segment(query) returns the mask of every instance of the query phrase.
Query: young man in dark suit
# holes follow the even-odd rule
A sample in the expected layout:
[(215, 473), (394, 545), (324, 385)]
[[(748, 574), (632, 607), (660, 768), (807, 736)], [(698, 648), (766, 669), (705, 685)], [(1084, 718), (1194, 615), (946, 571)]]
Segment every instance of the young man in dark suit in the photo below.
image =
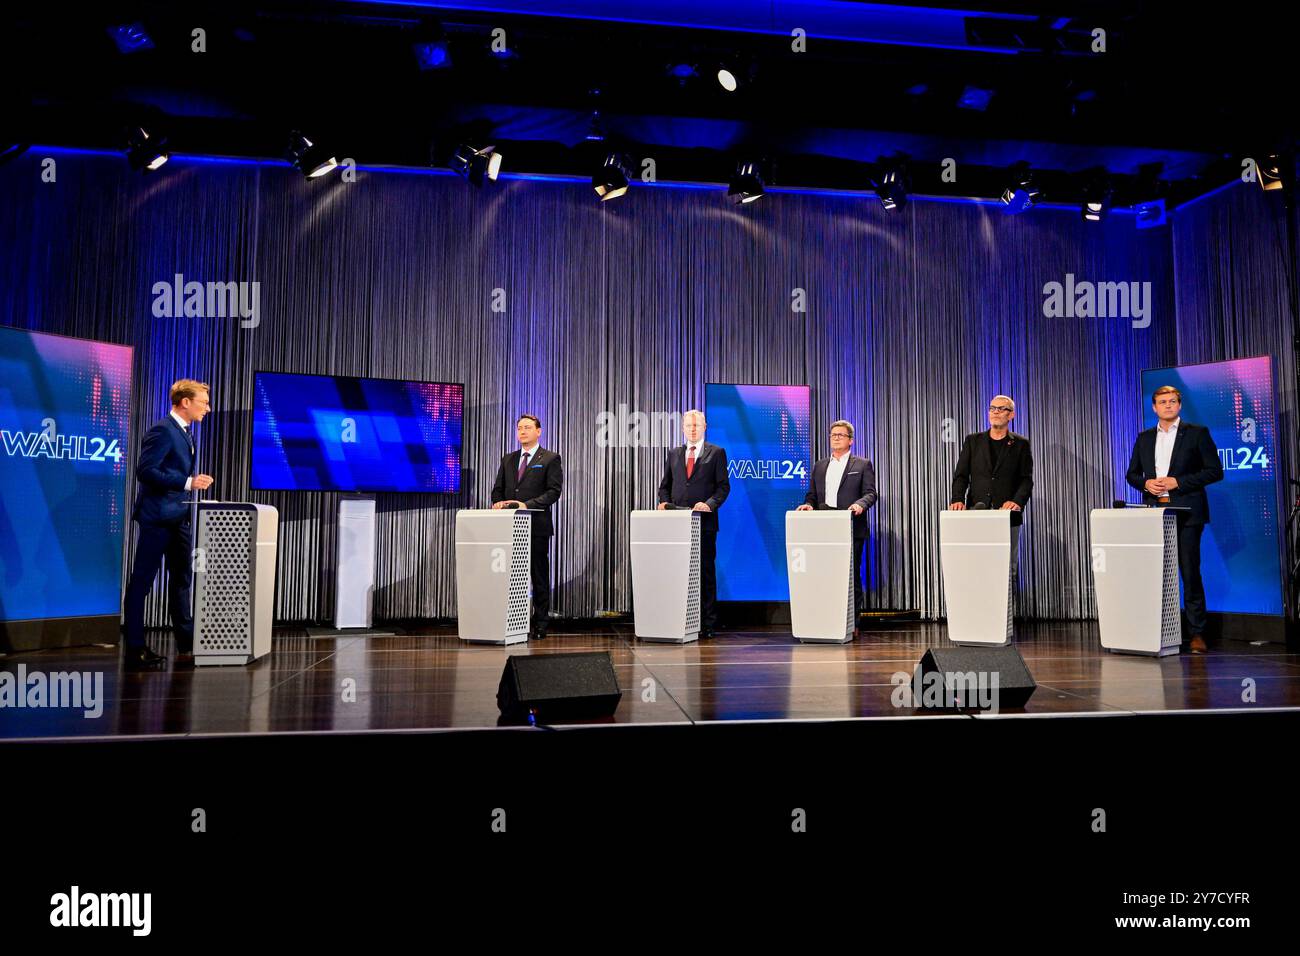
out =
[(1144, 503), (1154, 506), (1169, 506), (1189, 509), (1177, 515), (1179, 569), (1182, 579), (1185, 614), (1192, 653), (1204, 653), (1207, 649), (1203, 635), (1207, 620), (1204, 588), (1200, 567), (1200, 542), (1204, 527), (1211, 520), (1205, 486), (1223, 479), (1224, 475), (1217, 448), (1207, 427), (1181, 421), (1181, 393), (1173, 386), (1162, 386), (1152, 396), (1153, 408), (1159, 420), (1156, 427), (1142, 431), (1136, 439), (1126, 477), (1128, 484), (1143, 493)]
[(1029, 442), (1024, 436), (1010, 431), (1009, 426), (1015, 415), (1015, 403), (1009, 396), (997, 395), (990, 402), (988, 412), (989, 430), (966, 436), (953, 477), (949, 510), (964, 510), (981, 504), (990, 510), (1010, 510), (1010, 576), (1014, 583), (1018, 577), (1018, 545), (1020, 525), (1033, 487), (1033, 460)]
[(170, 388), (171, 414), (151, 427), (144, 438), (134, 471), (140, 487), (132, 515), (139, 527), (134, 562), (124, 598), (124, 665), (128, 670), (160, 666), (166, 659), (144, 645), (144, 605), (160, 566), (166, 561), (169, 590), (168, 603), (176, 639), (178, 657), (192, 659), (193, 629), (191, 606), (192, 570), (192, 535), (189, 492), (206, 490), (213, 484), (212, 476), (196, 473), (197, 453), (191, 426), (211, 410), (208, 385), (191, 379), (176, 381)]
[(670, 505), (700, 512), (700, 557), (701, 623), (700, 638), (712, 638), (716, 627), (716, 543), (718, 528), (718, 510), (725, 501), (730, 491), (726, 452), (720, 447), (703, 441), (707, 425), (702, 411), (692, 409), (684, 413), (682, 420), (685, 445), (671, 450), (666, 457), (664, 474), (658, 490), (659, 509), (664, 510)]
[(850, 453), (854, 437), (854, 428), (847, 420), (838, 420), (832, 423), (830, 430), (831, 456), (820, 460), (813, 466), (810, 487), (804, 502), (797, 510), (848, 510), (852, 512), (853, 577), (855, 598), (854, 637), (859, 637), (858, 616), (863, 610), (862, 562), (867, 536), (866, 510), (877, 502), (874, 468), (870, 460)]
[(537, 416), (525, 413), (516, 422), (516, 433), (520, 449), (503, 456), (491, 494), (494, 509), (514, 507), (539, 510), (531, 519), (532, 639), (541, 640), (547, 637), (551, 590), (549, 547), (553, 532), (550, 508), (561, 496), (563, 484), (562, 462), (559, 455), (540, 446), (541, 423)]

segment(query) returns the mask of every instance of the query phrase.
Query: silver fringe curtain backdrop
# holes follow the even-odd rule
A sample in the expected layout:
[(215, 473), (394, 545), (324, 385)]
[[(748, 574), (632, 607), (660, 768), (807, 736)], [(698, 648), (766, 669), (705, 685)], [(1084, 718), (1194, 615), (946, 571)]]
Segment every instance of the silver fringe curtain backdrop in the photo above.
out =
[[(630, 446), (618, 429), (601, 431), (602, 412), (670, 413), (701, 405), (706, 381), (810, 385), (815, 457), (828, 453), (825, 431), (840, 416), (857, 425), (856, 450), (875, 460), (881, 499), (871, 516), (870, 603), (943, 615), (936, 528), (963, 434), (984, 427), (987, 400), (1001, 391), (1017, 400), (1015, 428), (1033, 441), (1037, 482), (1022, 538), (1020, 612), (1044, 619), (1094, 616), (1087, 543), (1087, 511), (1124, 493), (1123, 471), (1140, 418), (1139, 371), (1190, 356), (1219, 358), (1277, 348), (1278, 283), (1259, 280), (1230, 301), (1216, 301), (1205, 258), (1226, 272), (1252, 257), (1255, 196), (1230, 194), (1205, 201), (1166, 229), (1135, 231), (1131, 216), (1113, 215), (1101, 226), (1083, 223), (1077, 211), (1044, 209), (1008, 217), (996, 206), (914, 200), (901, 214), (887, 214), (870, 198), (776, 193), (743, 209), (730, 206), (720, 189), (636, 187), (624, 200), (600, 205), (587, 184), (511, 180), (479, 193), (449, 175), (361, 171), (353, 184), (334, 177), (312, 183), (281, 165), (175, 159), (154, 177), (133, 175), (120, 157), (34, 150), (0, 169), (6, 215), (0, 218), (0, 323), (136, 346), (136, 435), (166, 412), (168, 383), (186, 374), (211, 382), (215, 411), (200, 428), (200, 453), (218, 497), (273, 503), (282, 518), (276, 612), (279, 620), (327, 620), (332, 614), (336, 494), (249, 492), (250, 404), (254, 369), (465, 382), (467, 398), (461, 495), (380, 495), (377, 618), (454, 616), (453, 528), (456, 508), (484, 506), (500, 456), (512, 447), (515, 415), (530, 410), (543, 420), (543, 443), (565, 459), (566, 489), (556, 512), (555, 611), (578, 617), (631, 610), (626, 513), (652, 503), (669, 434)], [(244, 329), (237, 318), (157, 318), (151, 288), (178, 274), (187, 280), (260, 282), (259, 325)], [(1150, 324), (1136, 329), (1129, 318), (1046, 318), (1044, 286), (1067, 276), (1090, 281), (1150, 282)], [(1207, 224), (1223, 205), (1240, 204), (1241, 235), (1206, 235)], [(1209, 286), (1174, 297), (1177, 273)], [(57, 161), (57, 182), (39, 181), (45, 156)], [(164, 595), (155, 593), (149, 619), (161, 623)]]

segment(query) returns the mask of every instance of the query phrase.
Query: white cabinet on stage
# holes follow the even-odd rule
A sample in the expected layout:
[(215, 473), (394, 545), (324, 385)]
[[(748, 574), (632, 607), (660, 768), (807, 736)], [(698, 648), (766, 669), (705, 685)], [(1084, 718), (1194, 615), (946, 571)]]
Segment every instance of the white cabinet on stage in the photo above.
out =
[(250, 664), (271, 651), (278, 529), (278, 511), (270, 505), (236, 502), (203, 501), (198, 504), (194, 560), (194, 666)]

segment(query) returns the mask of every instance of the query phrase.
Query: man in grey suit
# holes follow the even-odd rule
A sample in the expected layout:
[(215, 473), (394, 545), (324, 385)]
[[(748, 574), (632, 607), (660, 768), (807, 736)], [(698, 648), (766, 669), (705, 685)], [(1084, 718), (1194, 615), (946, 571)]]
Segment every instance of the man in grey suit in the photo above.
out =
[(797, 510), (804, 511), (817, 509), (848, 510), (853, 514), (853, 575), (855, 600), (854, 637), (859, 635), (858, 616), (863, 610), (862, 562), (867, 536), (866, 510), (874, 505), (878, 498), (876, 489), (874, 467), (869, 459), (850, 454), (854, 438), (854, 426), (844, 419), (832, 423), (830, 430), (831, 456), (817, 461), (812, 470), (810, 487), (804, 501)]
[(684, 413), (682, 420), (685, 445), (672, 449), (666, 457), (664, 474), (658, 490), (658, 508), (662, 510), (672, 506), (700, 511), (700, 532), (701, 638), (712, 637), (716, 626), (716, 543), (718, 528), (718, 511), (730, 492), (726, 451), (720, 447), (704, 441), (706, 422), (703, 412), (693, 409)]

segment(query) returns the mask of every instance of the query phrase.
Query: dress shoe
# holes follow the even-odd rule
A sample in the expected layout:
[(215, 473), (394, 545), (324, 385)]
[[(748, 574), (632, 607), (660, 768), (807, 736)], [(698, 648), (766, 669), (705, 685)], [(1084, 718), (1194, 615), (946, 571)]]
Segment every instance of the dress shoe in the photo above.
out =
[(714, 629), (706, 628), (700, 630), (698, 636), (699, 639), (710, 639), (715, 637)]
[(543, 628), (535, 628), (530, 635), (530, 640), (543, 640), (547, 638), (548, 633), (546, 628), (542, 627)]
[(166, 658), (157, 654), (145, 646), (135, 647), (128, 647), (124, 649), (123, 666), (125, 670), (141, 670), (156, 669), (165, 663)]
[(1203, 637), (1198, 634), (1192, 636), (1190, 643), (1190, 652), (1194, 654), (1203, 654), (1207, 652), (1207, 646)]

